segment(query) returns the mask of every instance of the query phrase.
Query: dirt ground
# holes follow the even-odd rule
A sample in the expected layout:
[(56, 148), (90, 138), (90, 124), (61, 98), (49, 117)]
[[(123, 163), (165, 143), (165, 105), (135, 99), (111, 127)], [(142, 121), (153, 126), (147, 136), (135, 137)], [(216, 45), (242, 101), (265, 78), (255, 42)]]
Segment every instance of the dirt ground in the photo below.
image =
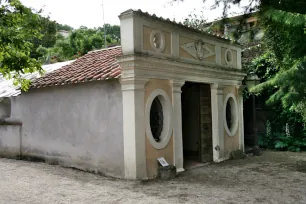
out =
[(35, 204), (74, 203), (78, 204), (109, 203), (126, 203), (124, 204), (149, 203), (211, 203), (215, 204), (230, 203), (273, 203), (277, 204), (284, 203), (306, 203), (306, 173), (298, 172), (295, 165), (297, 159), (306, 159), (306, 153), (269, 152), (265, 152), (261, 157), (248, 157), (244, 160), (228, 161), (218, 164), (211, 164), (184, 172), (177, 178), (171, 181), (162, 181), (158, 180), (142, 182), (138, 181), (127, 181), (103, 177), (84, 172), (41, 163), (32, 163), (24, 161), (20, 161), (4, 159), (0, 159), (0, 203)]

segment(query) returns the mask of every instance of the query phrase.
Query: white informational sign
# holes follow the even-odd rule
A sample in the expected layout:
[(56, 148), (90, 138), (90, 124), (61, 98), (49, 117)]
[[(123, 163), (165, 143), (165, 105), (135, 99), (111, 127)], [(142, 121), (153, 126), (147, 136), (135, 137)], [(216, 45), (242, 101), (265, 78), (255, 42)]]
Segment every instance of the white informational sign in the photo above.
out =
[(164, 157), (160, 157), (162, 158), (157, 158), (158, 161), (163, 167), (168, 166), (169, 166), (169, 165), (165, 159)]

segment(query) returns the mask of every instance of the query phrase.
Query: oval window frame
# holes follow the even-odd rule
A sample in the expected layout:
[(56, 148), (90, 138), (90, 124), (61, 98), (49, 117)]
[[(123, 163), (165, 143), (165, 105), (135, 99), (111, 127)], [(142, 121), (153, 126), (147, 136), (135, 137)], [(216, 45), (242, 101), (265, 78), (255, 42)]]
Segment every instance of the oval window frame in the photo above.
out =
[[(151, 46), (156, 52), (161, 53), (164, 51), (166, 45), (165, 40), (165, 36), (163, 32), (159, 30), (153, 30), (150, 35), (150, 42)], [(157, 34), (161, 35), (160, 36), (160, 47), (158, 48), (154, 46), (154, 36)]]
[[(225, 56), (224, 54), (225, 61), (227, 65), (232, 65), (234, 60), (233, 61), (234, 56), (233, 55), (233, 51), (231, 49), (227, 49), (225, 52)], [(228, 60), (228, 54), (230, 54), (231, 58), (231, 60)]]
[[(224, 101), (224, 107), (223, 111), (224, 115), (223, 118), (224, 122), (224, 127), (228, 136), (232, 137), (236, 135), (238, 128), (239, 121), (238, 118), (238, 104), (235, 95), (232, 93), (228, 93)], [(231, 98), (232, 100), (230, 101), (232, 122), (233, 121), (231, 126), (233, 127), (229, 128), (228, 127), (226, 119), (226, 111), (227, 101), (228, 103)]]
[[(146, 125), (146, 134), (152, 146), (156, 149), (161, 149), (165, 148), (168, 144), (172, 135), (173, 128), (172, 123), (172, 117), (173, 113), (172, 109), (172, 105), (171, 101), (169, 97), (165, 91), (161, 89), (154, 89), (156, 90), (152, 91), (147, 100), (146, 105), (145, 111)], [(157, 96), (160, 101), (162, 106), (163, 114), (163, 129), (160, 138), (161, 138), (159, 142), (156, 142), (152, 134), (150, 123), (150, 112), (152, 104), (153, 101)]]

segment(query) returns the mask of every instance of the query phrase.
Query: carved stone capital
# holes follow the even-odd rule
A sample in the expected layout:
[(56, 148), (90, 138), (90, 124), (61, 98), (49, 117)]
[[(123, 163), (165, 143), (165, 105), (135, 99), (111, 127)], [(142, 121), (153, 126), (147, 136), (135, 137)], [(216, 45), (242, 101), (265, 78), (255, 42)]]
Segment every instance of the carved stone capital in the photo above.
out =
[(182, 87), (185, 83), (185, 81), (177, 80), (173, 80), (170, 82), (172, 86), (172, 92), (175, 93), (179, 93), (183, 92), (181, 90)]
[(149, 80), (150, 79), (141, 79), (132, 77), (130, 78), (122, 78), (120, 79), (121, 87), (122, 91), (130, 91), (135, 90), (144, 91), (145, 85)]
[(219, 95), (223, 94), (224, 86), (223, 84), (213, 83), (215, 84), (210, 84), (211, 89), (213, 92), (213, 90), (217, 92), (218, 96)]

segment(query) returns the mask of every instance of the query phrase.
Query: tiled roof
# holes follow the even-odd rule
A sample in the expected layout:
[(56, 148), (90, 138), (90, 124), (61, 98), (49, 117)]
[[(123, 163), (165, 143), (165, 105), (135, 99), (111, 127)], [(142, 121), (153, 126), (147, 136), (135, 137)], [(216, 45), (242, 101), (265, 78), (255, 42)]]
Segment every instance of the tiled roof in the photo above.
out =
[[(13, 79), (8, 79), (4, 78), (0, 73), (0, 101), (1, 99), (1, 98), (6, 97), (17, 96), (21, 94), (20, 86), (15, 86), (13, 83)], [(70, 61), (68, 61), (51, 64), (45, 65), (42, 66), (42, 68), (45, 72), (45, 74), (47, 74), (54, 71), (55, 70), (60, 69), (60, 68), (73, 62), (74, 60)], [(35, 72), (33, 73), (22, 74), (21, 77), (24, 79), (33, 80), (42, 76), (37, 72)]]
[(121, 70), (119, 64), (116, 59), (116, 57), (122, 55), (122, 50), (120, 46), (115, 47), (94, 51), (90, 52), (79, 58), (72, 63), (46, 75), (32, 82), (31, 88), (38, 88), (50, 86), (79, 83), (87, 81), (105, 80), (113, 78), (118, 78), (121, 74)]

